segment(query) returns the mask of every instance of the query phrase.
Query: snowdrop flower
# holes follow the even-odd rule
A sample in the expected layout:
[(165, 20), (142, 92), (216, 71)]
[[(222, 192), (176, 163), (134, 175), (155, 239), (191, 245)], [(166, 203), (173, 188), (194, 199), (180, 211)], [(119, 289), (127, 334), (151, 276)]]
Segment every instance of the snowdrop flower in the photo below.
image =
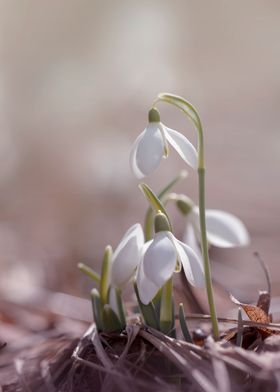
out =
[[(174, 272), (179, 272), (182, 266), (187, 279), (193, 286), (204, 287), (204, 272), (203, 263), (189, 246), (180, 241), (168, 230), (163, 230), (156, 232), (153, 240), (149, 241), (142, 247), (141, 258), (137, 273), (137, 285), (141, 301), (144, 305), (150, 303), (158, 291), (172, 276)], [(167, 218), (162, 213), (158, 213), (156, 217), (162, 220)]]
[(132, 277), (140, 261), (141, 251), (144, 244), (144, 238), (143, 231), (141, 226), (138, 222), (130, 228), (125, 234), (114, 252), (112, 258), (111, 264), (110, 279), (110, 283), (115, 287), (121, 287), (129, 281)]
[[(206, 221), (206, 232), (209, 245), (211, 245), (222, 248), (226, 248), (239, 247), (248, 245), (250, 240), (248, 232), (245, 226), (239, 218), (229, 213), (220, 210), (212, 209), (206, 209), (205, 213)], [(187, 216), (187, 225), (183, 240), (191, 246), (194, 247), (194, 243), (196, 238), (200, 240), (199, 208), (193, 204), (193, 202), (184, 195), (179, 195), (177, 198), (177, 205), (182, 212)]]
[(160, 122), (160, 115), (157, 109), (153, 108), (149, 112), (149, 123), (145, 130), (140, 134), (134, 143), (130, 156), (130, 164), (134, 175), (138, 178), (142, 178), (153, 172), (159, 165), (163, 157), (166, 158), (168, 155), (168, 143), (175, 149), (183, 160), (193, 168), (196, 169), (197, 165), (197, 152), (195, 148), (187, 138), (180, 133), (167, 127)]

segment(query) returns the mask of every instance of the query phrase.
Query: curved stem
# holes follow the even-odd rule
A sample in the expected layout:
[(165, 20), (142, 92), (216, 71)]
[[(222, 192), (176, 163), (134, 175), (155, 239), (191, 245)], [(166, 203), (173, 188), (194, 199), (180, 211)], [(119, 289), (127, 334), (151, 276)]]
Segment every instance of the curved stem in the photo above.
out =
[(205, 281), (212, 324), (214, 338), (218, 340), (219, 334), (218, 323), (216, 313), (213, 292), (211, 273), (208, 251), (206, 228), (205, 207), (205, 174), (204, 151), (204, 142), (202, 125), (198, 114), (195, 108), (191, 104), (181, 97), (172, 94), (164, 93), (160, 93), (156, 101), (163, 101), (174, 105), (184, 112), (192, 122), (197, 130), (198, 138), (198, 166), (197, 164), (199, 183), (199, 210), (200, 220), (201, 242), (202, 252), (204, 264), (205, 277)]

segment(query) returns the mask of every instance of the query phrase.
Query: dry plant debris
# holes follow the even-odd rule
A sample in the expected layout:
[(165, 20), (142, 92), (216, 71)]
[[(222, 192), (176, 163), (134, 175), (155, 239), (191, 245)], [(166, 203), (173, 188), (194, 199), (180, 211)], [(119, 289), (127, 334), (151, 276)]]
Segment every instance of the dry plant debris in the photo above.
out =
[(95, 329), (91, 329), (78, 345), (73, 356), (73, 364), (67, 379), (63, 385), (61, 391), (125, 391), (197, 391), (210, 392), (219, 391), (224, 392), (247, 391), (278, 391), (280, 387), (280, 335), (275, 335), (269, 337), (259, 345), (256, 352), (237, 347), (226, 341), (214, 342), (212, 338), (208, 336), (204, 348), (199, 346), (171, 338), (153, 329), (137, 325), (128, 325), (125, 334), (115, 335), (98, 334)]

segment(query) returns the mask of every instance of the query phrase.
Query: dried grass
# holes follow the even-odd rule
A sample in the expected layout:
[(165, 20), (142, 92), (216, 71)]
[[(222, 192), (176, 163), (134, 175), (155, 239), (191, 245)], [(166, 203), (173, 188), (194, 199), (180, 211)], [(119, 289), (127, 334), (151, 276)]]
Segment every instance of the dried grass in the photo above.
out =
[[(127, 327), (126, 332), (120, 335), (112, 335), (98, 334), (94, 328), (85, 335), (76, 348), (73, 355), (73, 363), (65, 381), (60, 385), (58, 390), (62, 392), (80, 392), (97, 391), (107, 392), (120, 391), (147, 391), (190, 391), (217, 392), (254, 391), (271, 392), (280, 390), (280, 335), (273, 335), (264, 340), (262, 338), (256, 339), (257, 343), (248, 350), (238, 347), (227, 341), (214, 342), (211, 337), (207, 338), (203, 347), (170, 338), (155, 330), (135, 324)], [(248, 327), (252, 333), (254, 327)], [(248, 332), (245, 327), (244, 333)]]

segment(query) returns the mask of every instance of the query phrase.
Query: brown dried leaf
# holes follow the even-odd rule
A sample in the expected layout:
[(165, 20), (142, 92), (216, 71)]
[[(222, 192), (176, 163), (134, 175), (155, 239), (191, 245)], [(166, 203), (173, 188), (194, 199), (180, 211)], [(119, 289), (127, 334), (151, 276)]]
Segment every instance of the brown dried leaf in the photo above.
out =
[(257, 307), (262, 309), (267, 315), (269, 315), (270, 322), (272, 322), (272, 315), (269, 314), (270, 303), (271, 297), (270, 299), (270, 294), (266, 291), (259, 291), (259, 297), (257, 305)]
[[(260, 291), (258, 300), (257, 305), (246, 304), (239, 301), (230, 293), (230, 298), (235, 305), (241, 306), (246, 313), (250, 320), (257, 323), (268, 324), (272, 323), (272, 317), (269, 313), (270, 301), (270, 294), (266, 291)], [(263, 327), (254, 327), (258, 333), (259, 332), (264, 339), (272, 335), (279, 335), (280, 331), (267, 328)]]
[(239, 306), (241, 306), (248, 316), (251, 321), (262, 323), (266, 324), (272, 322), (268, 313), (270, 301), (270, 297), (268, 293), (262, 292), (261, 292), (259, 297), (258, 304), (256, 305), (247, 304), (239, 302), (232, 294), (230, 294), (230, 298), (232, 302)]

